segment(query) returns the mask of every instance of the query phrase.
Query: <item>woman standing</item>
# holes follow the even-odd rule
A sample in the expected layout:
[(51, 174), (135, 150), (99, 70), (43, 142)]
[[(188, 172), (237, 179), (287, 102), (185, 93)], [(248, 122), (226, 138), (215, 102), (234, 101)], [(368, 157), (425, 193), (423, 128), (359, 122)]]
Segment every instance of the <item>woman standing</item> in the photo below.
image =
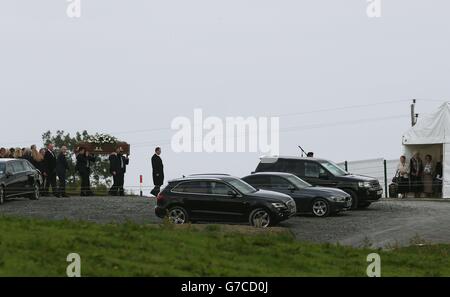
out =
[(409, 179), (410, 170), (409, 166), (406, 161), (406, 157), (404, 156), (400, 156), (400, 161), (397, 167), (398, 181), (398, 190), (399, 198), (406, 198), (406, 194), (410, 192)]
[(423, 163), (418, 152), (415, 152), (412, 157), (410, 161), (410, 173), (411, 191), (415, 193), (415, 198), (420, 198), (422, 191), (423, 186), (422, 186), (423, 164)]
[(423, 180), (424, 192), (426, 197), (431, 197), (433, 193), (433, 184), (434, 168), (432, 162), (432, 156), (428, 154), (428, 155), (425, 156), (425, 161), (423, 173)]

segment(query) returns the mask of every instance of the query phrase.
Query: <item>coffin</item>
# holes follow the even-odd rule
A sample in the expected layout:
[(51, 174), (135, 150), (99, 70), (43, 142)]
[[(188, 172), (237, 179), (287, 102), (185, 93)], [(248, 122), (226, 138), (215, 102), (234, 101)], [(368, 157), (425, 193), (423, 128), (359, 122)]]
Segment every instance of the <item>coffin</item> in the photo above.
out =
[(124, 154), (130, 154), (130, 146), (129, 144), (125, 142), (111, 143), (97, 143), (81, 142), (77, 144), (77, 147), (82, 147), (86, 149), (90, 154), (98, 154), (96, 155), (106, 154), (108, 155), (114, 152), (115, 152), (118, 147), (122, 147)]

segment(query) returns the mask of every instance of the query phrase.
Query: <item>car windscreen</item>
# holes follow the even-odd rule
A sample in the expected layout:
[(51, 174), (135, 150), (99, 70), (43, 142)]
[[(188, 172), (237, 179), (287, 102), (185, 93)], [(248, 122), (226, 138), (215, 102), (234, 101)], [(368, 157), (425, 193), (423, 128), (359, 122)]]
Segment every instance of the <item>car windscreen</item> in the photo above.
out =
[(291, 176), (286, 177), (288, 181), (298, 188), (300, 189), (308, 187), (311, 187), (312, 185), (308, 183), (296, 176), (293, 175)]
[(320, 161), (321, 165), (325, 168), (332, 174), (335, 176), (341, 176), (348, 175), (348, 173), (343, 169), (336, 164), (332, 162), (328, 161)]
[(5, 166), (6, 168), (5, 163), (0, 163), (0, 175), (4, 175), (5, 173)]
[(256, 192), (257, 190), (253, 187), (247, 183), (241, 180), (237, 179), (232, 179), (226, 181), (240, 192), (244, 194), (248, 194)]

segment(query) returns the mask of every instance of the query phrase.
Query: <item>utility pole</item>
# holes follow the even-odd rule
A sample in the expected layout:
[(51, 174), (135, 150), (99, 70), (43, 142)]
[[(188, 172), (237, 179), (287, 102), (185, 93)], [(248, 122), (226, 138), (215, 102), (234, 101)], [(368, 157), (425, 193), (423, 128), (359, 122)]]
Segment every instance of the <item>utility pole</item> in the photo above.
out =
[(418, 114), (415, 113), (415, 109), (416, 99), (413, 99), (413, 103), (411, 105), (411, 126), (415, 126), (415, 125), (417, 122)]

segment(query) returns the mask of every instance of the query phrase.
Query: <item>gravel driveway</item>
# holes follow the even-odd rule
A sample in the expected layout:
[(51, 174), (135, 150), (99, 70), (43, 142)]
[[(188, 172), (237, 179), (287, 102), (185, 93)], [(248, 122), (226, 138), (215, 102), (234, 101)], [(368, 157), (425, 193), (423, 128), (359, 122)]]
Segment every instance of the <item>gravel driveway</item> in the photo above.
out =
[[(290, 228), (298, 239), (304, 241), (339, 243), (346, 245), (358, 246), (389, 247), (419, 243), (423, 241), (437, 243), (450, 243), (450, 202), (424, 201), (379, 201), (366, 210), (351, 211), (326, 218), (317, 218), (310, 216), (298, 216), (282, 223), (281, 226)], [(50, 198), (45, 197), (38, 201), (33, 201), (26, 199), (19, 199), (10, 200), (0, 207), (0, 215), (13, 215), (57, 220), (62, 219), (85, 220), (99, 223), (132, 221), (138, 223), (158, 223), (162, 221), (154, 215), (153, 209), (155, 202), (155, 198), (137, 197), (90, 197)]]

